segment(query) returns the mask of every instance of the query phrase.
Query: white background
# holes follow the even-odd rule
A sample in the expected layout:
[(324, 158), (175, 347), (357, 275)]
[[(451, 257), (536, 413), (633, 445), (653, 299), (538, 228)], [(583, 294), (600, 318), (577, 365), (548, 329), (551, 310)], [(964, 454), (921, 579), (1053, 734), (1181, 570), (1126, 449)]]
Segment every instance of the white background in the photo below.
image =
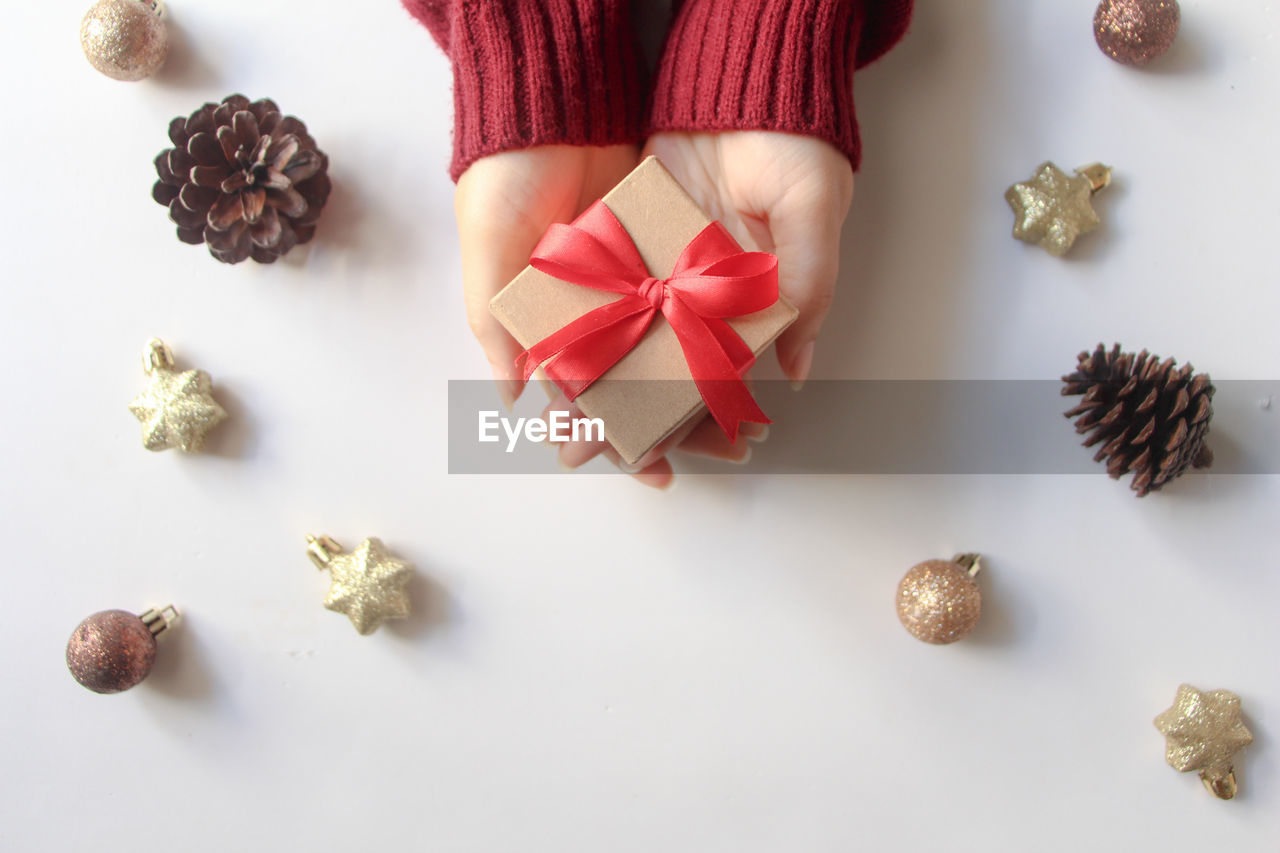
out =
[[(172, 64), (158, 80), (126, 85), (96, 75), (80, 55), (76, 3), (8, 3), (4, 12), (2, 384), (3, 700), (0, 710), (0, 849), (11, 850), (393, 849), (446, 851), (1275, 850), (1280, 838), (1277, 477), (1196, 476), (1142, 501), (1106, 477), (691, 477), (658, 494), (596, 467), (573, 476), (452, 478), (445, 471), (445, 381), (488, 376), (463, 321), (447, 162), (451, 108), (449, 64), (394, 0), (344, 5), (278, 0), (174, 1)], [(817, 378), (1056, 378), (1081, 349), (1113, 340), (1190, 360), (1220, 379), (1275, 379), (1280, 362), (1276, 265), (1280, 8), (1271, 2), (1185, 0), (1181, 40), (1160, 65), (1141, 72), (1104, 59), (1090, 38), (1092, 0), (921, 0), (910, 38), (857, 82), (867, 155), (846, 237), (842, 286), (814, 367)], [(315, 243), (273, 267), (217, 265), (203, 249), (180, 244), (149, 190), (169, 119), (234, 91), (269, 97), (304, 120), (331, 158), (335, 188)], [(1239, 760), (1240, 796), (1222, 803), (1167, 765), (1152, 721), (1182, 682), (1239, 692), (1256, 742)], [(418, 567), (412, 620), (365, 638), (321, 605), (327, 582), (304, 555), (305, 533), (329, 533), (349, 547), (373, 534)], [(171, 343), (182, 365), (207, 369), (230, 416), (207, 455), (147, 454), (126, 405), (143, 385), (139, 353), (153, 334)], [(186, 612), (147, 683), (122, 696), (96, 696), (74, 684), (61, 661), (66, 636), (90, 611), (174, 603)], [(1116, 167), (1116, 185), (1097, 201), (1106, 224), (1064, 261), (1012, 240), (1003, 190), (1047, 158), (1069, 168), (1100, 158)], [(895, 583), (913, 562), (971, 549), (986, 553), (984, 622), (968, 641), (942, 649), (915, 642), (896, 623)], [(784, 411), (770, 441), (789, 440)]]

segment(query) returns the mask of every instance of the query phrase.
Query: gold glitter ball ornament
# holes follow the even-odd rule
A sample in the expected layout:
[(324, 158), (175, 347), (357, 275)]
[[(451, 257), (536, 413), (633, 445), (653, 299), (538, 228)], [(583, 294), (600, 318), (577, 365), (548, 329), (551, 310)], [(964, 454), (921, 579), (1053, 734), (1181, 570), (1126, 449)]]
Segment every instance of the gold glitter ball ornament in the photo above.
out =
[(1180, 772), (1198, 771), (1206, 788), (1221, 799), (1231, 799), (1236, 793), (1237, 785), (1232, 763), (1235, 754), (1254, 740), (1242, 721), (1240, 697), (1226, 690), (1203, 691), (1184, 683), (1179, 688), (1173, 705), (1154, 719), (1154, 725), (1165, 736), (1167, 745), (1166, 761)]
[(1130, 66), (1142, 66), (1166, 52), (1176, 39), (1180, 24), (1180, 9), (1176, 0), (1102, 0), (1095, 13), (1093, 24), (1095, 39), (1100, 49), (1113, 60)]
[(144, 354), (144, 369), (149, 378), (148, 388), (130, 403), (129, 409), (142, 424), (143, 446), (152, 451), (177, 448), (185, 452), (198, 452), (203, 448), (207, 432), (226, 417), (226, 411), (211, 397), (211, 377), (203, 370), (177, 371), (170, 349), (159, 339), (151, 339)]
[(908, 571), (900, 583), (897, 592), (897, 613), (904, 627), (919, 640), (932, 644), (947, 644), (958, 641), (970, 633), (980, 618), (982, 595), (974, 577), (980, 569), (980, 559), (978, 554), (961, 554), (950, 561), (937, 559), (919, 563)]
[(1096, 229), (1101, 222), (1090, 204), (1092, 196), (1111, 182), (1111, 168), (1097, 163), (1081, 168), (1069, 176), (1050, 161), (1040, 165), (1031, 179), (1013, 185), (1006, 191), (1005, 198), (1015, 214), (1013, 236), (1022, 241), (1037, 244), (1056, 257), (1064, 256), (1080, 235)]
[(101, 0), (90, 8), (82, 20), (80, 31), (81, 46), (91, 65), (101, 73), (116, 80), (137, 81), (150, 76), (160, 69), (166, 60), (168, 46), (163, 3), (148, 0)]
[(379, 538), (366, 538), (353, 553), (344, 553), (340, 545), (328, 536), (308, 537), (308, 554), (317, 567), (331, 573), (331, 586), (323, 606), (333, 611), (346, 614), (360, 635), (370, 635), (387, 620), (407, 617), (411, 611), (407, 587), (413, 569), (408, 563), (390, 556)]
[(94, 613), (79, 624), (69, 639), (66, 650), (66, 663), (74, 679), (88, 689), (101, 694), (111, 694), (127, 690), (144, 680), (151, 670), (156, 654), (156, 638), (178, 620), (180, 613), (172, 606), (148, 609), (138, 616), (123, 610), (108, 610)]

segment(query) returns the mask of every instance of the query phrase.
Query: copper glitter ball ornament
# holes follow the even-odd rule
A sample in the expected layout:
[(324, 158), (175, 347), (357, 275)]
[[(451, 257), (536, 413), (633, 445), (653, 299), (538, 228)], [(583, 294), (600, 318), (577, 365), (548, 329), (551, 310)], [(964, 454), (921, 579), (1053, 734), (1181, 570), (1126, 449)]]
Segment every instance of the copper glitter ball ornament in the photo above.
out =
[(930, 644), (949, 644), (961, 639), (970, 633), (980, 618), (982, 598), (980, 590), (974, 578), (981, 566), (978, 554), (962, 554), (949, 561), (938, 559), (925, 561), (911, 568), (900, 582), (897, 593), (897, 612), (902, 625), (917, 639)]
[(91, 65), (104, 75), (120, 81), (138, 81), (150, 76), (161, 68), (167, 56), (167, 28), (164, 21), (164, 5), (156, 0), (101, 0), (88, 10), (81, 23), (80, 38), (82, 48)]
[(1100, 49), (1109, 57), (1120, 63), (1133, 66), (1143, 66), (1167, 51), (1176, 39), (1180, 24), (1180, 9), (1176, 0), (1102, 0), (1096, 10), (1093, 22), (1094, 35)]
[(151, 670), (156, 654), (156, 637), (177, 621), (179, 614), (173, 606), (160, 609), (152, 608), (138, 616), (123, 610), (107, 610), (94, 613), (79, 624), (69, 639), (66, 650), (66, 663), (73, 677), (86, 688), (100, 694), (118, 693), (129, 689), (144, 680)]

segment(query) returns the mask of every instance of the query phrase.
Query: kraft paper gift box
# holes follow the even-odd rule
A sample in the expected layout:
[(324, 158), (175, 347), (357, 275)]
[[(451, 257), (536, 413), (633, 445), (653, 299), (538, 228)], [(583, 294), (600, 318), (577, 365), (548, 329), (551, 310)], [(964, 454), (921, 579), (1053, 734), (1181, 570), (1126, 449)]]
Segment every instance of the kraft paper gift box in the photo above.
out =
[[(707, 410), (672, 327), (660, 312), (637, 344), (575, 399), (585, 416), (603, 420), (605, 436), (626, 463), (633, 464), (686, 422)], [(651, 276), (667, 279), (684, 249), (711, 221), (655, 156), (650, 156), (601, 199), (630, 236)], [(528, 266), (491, 300), (490, 311), (526, 350), (590, 311), (624, 297), (617, 294), (567, 282)], [(777, 302), (757, 312), (727, 319), (728, 324), (757, 357), (798, 316), (795, 308), (780, 295)]]

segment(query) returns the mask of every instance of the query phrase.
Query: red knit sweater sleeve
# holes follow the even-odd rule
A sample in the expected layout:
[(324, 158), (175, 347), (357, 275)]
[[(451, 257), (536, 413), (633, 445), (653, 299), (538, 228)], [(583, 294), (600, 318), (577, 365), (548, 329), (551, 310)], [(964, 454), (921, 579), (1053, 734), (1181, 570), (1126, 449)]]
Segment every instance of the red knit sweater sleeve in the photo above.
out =
[(848, 156), (855, 170), (860, 162), (861, 148), (853, 101), (853, 71), (884, 54), (904, 35), (911, 14), (912, 0), (686, 0), (677, 10), (655, 78), (649, 122), (650, 131), (703, 131), (754, 129), (800, 133), (828, 140)]
[(401, 0), (406, 9), (426, 26), (452, 62), (454, 78), (454, 150), (450, 173), (455, 181), (475, 159), (500, 151), (554, 143), (601, 145), (637, 141), (642, 137), (646, 89), (646, 76), (628, 0)]

